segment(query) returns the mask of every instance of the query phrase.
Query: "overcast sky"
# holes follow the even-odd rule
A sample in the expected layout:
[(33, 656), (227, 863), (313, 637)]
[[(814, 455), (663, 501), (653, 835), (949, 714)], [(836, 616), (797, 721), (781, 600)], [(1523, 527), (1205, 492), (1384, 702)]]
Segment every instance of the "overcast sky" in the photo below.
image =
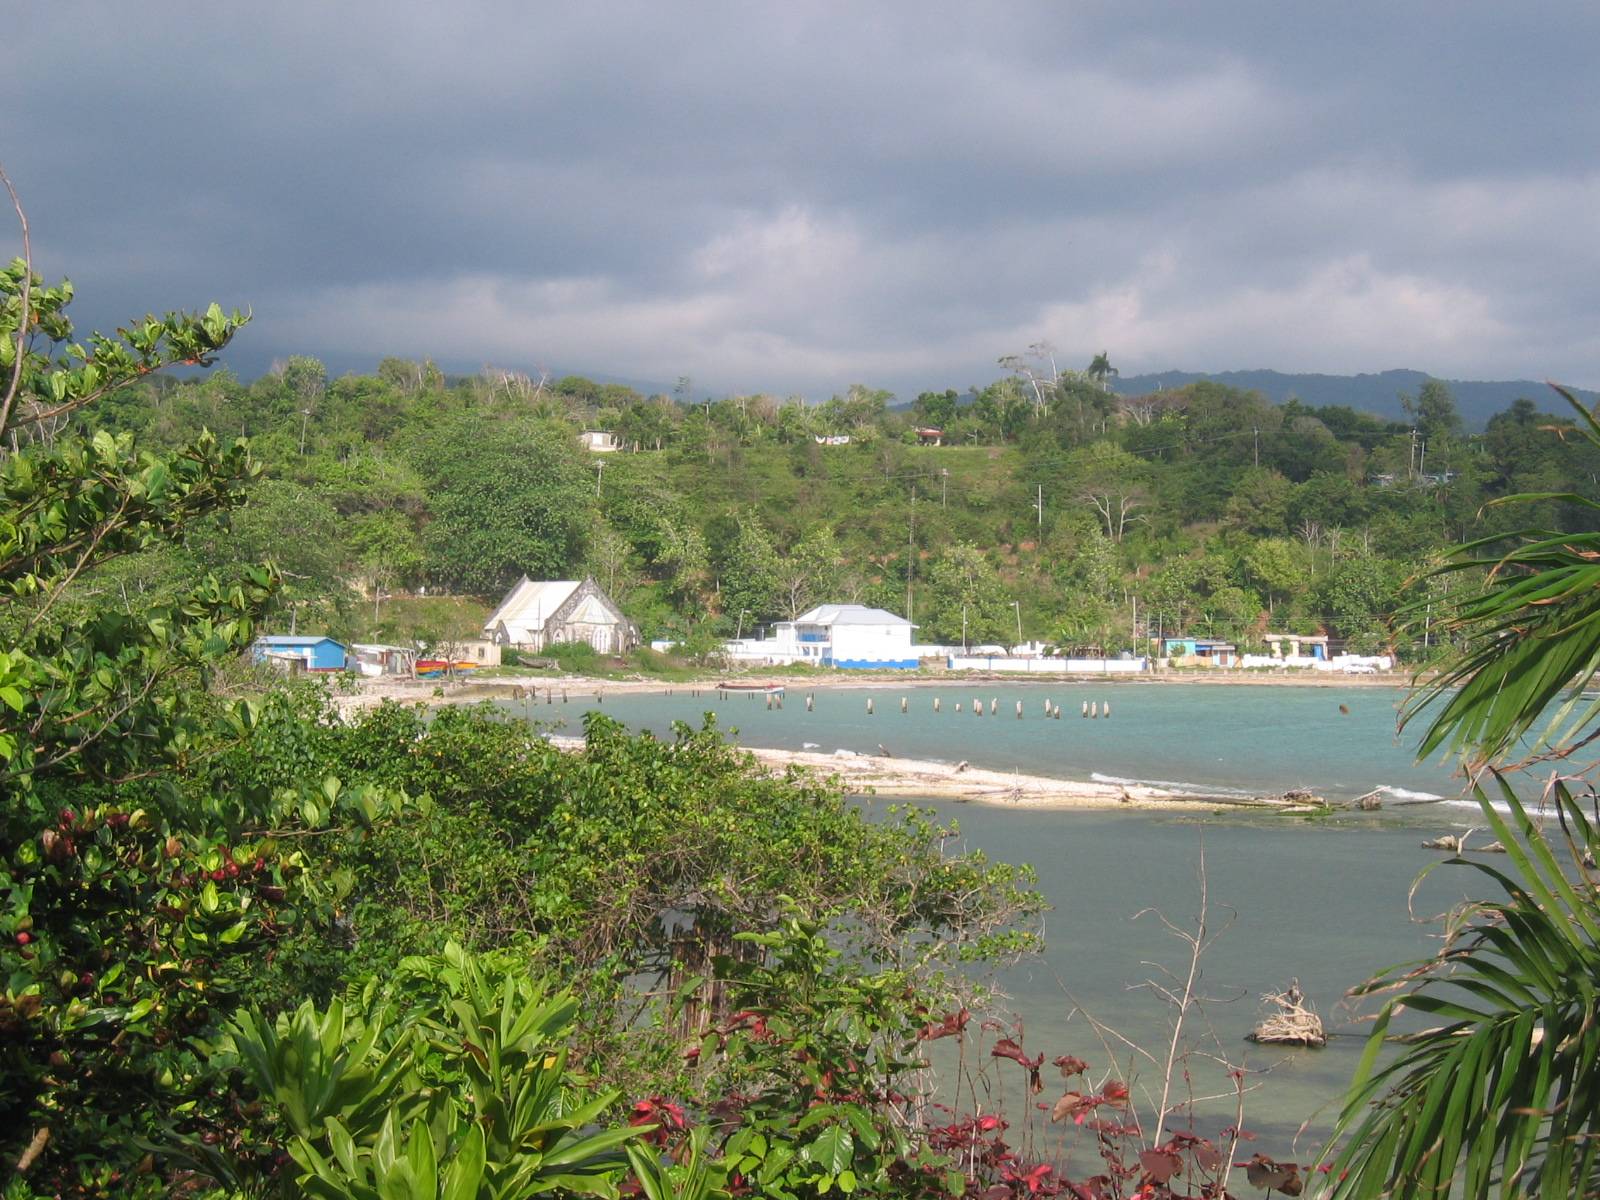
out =
[(134, 7), (22, 2), (6, 16), (7, 67), (0, 75), (0, 158), (25, 199), (41, 273), (76, 282), (80, 323), (108, 325), (145, 310), (221, 302), (256, 314), (229, 360), (247, 377), (287, 353), (319, 354), (337, 369), (370, 369), (382, 355), (431, 356), (451, 369), (547, 366), (667, 385), (688, 374), (699, 391), (826, 395), (859, 381), (899, 392), (988, 382), (998, 357), (1045, 338), (1078, 367), (1103, 348), (1122, 371), (1264, 368), (1345, 373), (1409, 366), (1449, 378), (1547, 378), (1600, 386), (1600, 105), (1593, 96), (1600, 7), (1591, 3), (999, 3), (376, 3), (173, 4), (150, 0)]

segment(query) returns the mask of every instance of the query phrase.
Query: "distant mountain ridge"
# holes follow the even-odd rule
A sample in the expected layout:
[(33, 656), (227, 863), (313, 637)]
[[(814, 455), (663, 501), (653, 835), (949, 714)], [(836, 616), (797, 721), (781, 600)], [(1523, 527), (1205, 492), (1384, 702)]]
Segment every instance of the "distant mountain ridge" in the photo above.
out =
[[(1174, 371), (1122, 376), (1112, 381), (1115, 392), (1124, 395), (1140, 395), (1163, 388), (1174, 388), (1206, 379), (1232, 387), (1257, 391), (1280, 404), (1292, 396), (1311, 406), (1341, 405), (1395, 420), (1404, 416), (1399, 400), (1400, 394), (1416, 395), (1424, 382), (1433, 377), (1421, 371), (1398, 369), (1352, 376), (1287, 373), (1266, 369), (1210, 373)], [(1532, 400), (1543, 412), (1560, 413), (1567, 411), (1564, 402), (1544, 383), (1525, 380), (1503, 381), (1465, 381), (1444, 379), (1466, 424), (1470, 429), (1481, 429), (1489, 418), (1522, 397)], [(1574, 388), (1575, 394), (1590, 405), (1600, 402), (1600, 393)]]

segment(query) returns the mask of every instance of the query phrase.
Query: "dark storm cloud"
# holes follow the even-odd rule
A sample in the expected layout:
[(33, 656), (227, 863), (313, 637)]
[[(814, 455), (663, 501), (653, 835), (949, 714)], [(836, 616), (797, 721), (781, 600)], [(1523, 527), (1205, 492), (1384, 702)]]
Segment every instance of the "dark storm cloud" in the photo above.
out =
[(997, 356), (1048, 338), (1073, 362), (1105, 347), (1123, 369), (1248, 367), (1352, 371), (1408, 365), (1451, 376), (1555, 376), (1594, 385), (1600, 344), (1591, 320), (1600, 272), (1600, 117), (1584, 82), (1600, 19), (1589, 5), (1353, 4), (664, 5), (382, 5), (145, 6), (122, 22), (70, 4), (22, 9), (19, 66), (0, 81), (0, 156), (30, 204), (42, 267), (78, 282), (84, 321), (106, 325), (139, 310), (223, 300), (257, 313), (236, 358), (245, 371), (297, 350), (365, 366), (384, 353), (429, 354), (455, 367), (545, 363), (655, 381), (688, 374), (708, 388), (824, 393), (857, 379), (906, 391), (989, 379)]

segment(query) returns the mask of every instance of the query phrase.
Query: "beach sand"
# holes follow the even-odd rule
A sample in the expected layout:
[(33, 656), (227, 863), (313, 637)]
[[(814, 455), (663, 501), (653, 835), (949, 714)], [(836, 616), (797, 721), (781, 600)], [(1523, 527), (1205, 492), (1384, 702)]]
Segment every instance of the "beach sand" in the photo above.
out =
[[(757, 748), (741, 748), (775, 775), (793, 768), (825, 780), (835, 779), (851, 794), (949, 800), (1036, 809), (1073, 810), (1187, 810), (1211, 812), (1221, 807), (1289, 812), (1309, 811), (1311, 804), (1276, 797), (1242, 798), (1237, 796), (1215, 797), (1173, 792), (1146, 786), (1083, 782), (905, 758), (848, 754), (829, 754)], [(552, 734), (549, 742), (565, 750), (582, 749), (583, 738)]]

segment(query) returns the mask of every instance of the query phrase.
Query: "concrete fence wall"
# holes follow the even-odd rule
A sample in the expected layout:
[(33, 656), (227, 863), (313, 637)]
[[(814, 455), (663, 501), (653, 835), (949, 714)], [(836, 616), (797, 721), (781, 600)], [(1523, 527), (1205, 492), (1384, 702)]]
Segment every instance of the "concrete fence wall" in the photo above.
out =
[(974, 670), (990, 672), (1047, 675), (1081, 674), (1086, 675), (1117, 675), (1138, 674), (1148, 669), (1148, 660), (1140, 658), (1130, 659), (1079, 659), (1071, 658), (952, 655), (946, 662), (949, 670)]

